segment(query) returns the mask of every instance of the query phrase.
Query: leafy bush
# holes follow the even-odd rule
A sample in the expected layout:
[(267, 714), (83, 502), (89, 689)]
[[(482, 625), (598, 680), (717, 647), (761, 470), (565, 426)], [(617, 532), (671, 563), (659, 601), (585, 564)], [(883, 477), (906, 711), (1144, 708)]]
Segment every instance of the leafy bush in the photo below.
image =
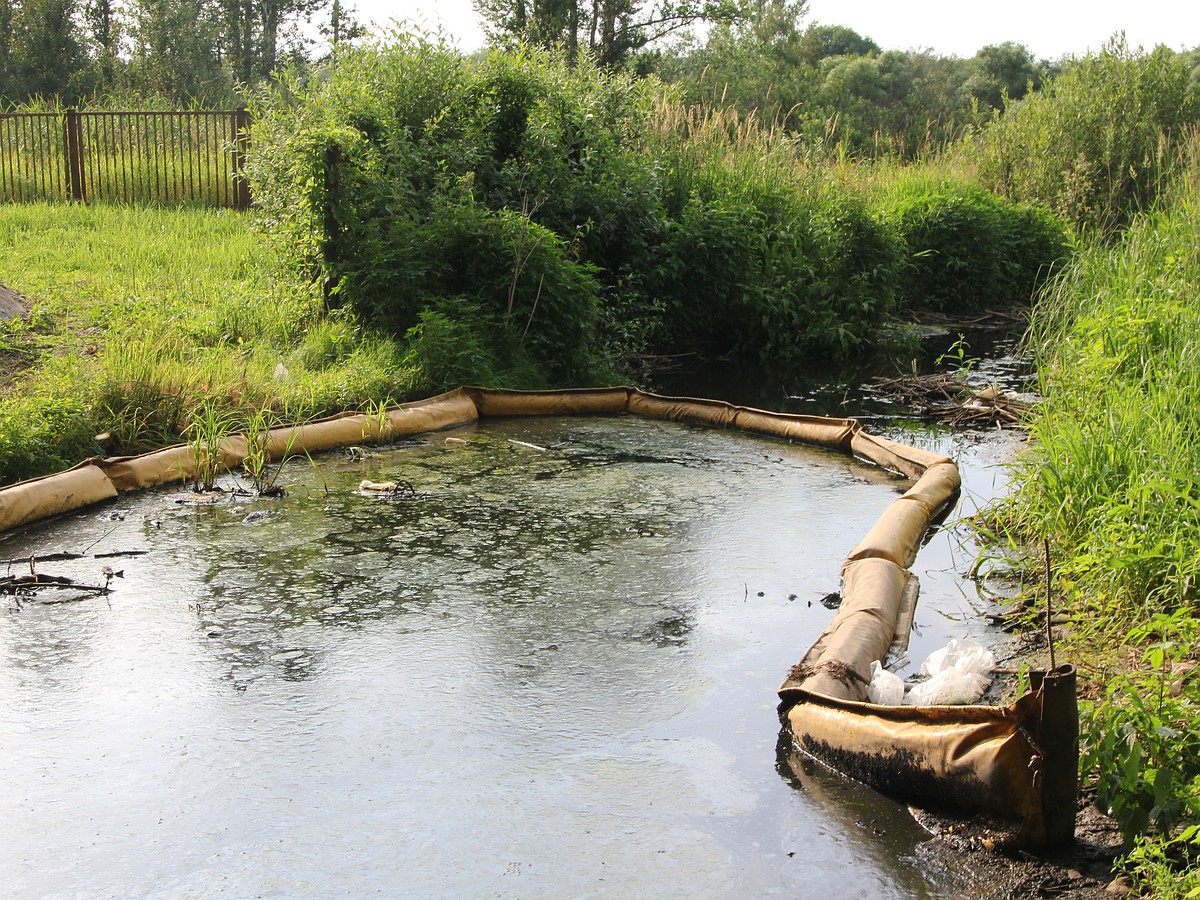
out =
[(960, 311), (1030, 301), (1036, 289), (1068, 253), (1068, 239), (1062, 223), (1036, 208), (1010, 202), (969, 184), (948, 181), (937, 184), (917, 184), (901, 190), (898, 197), (885, 206), (882, 216), (895, 228), (906, 249), (907, 261), (900, 278), (900, 305), (905, 308), (927, 308), (944, 311)]
[(1200, 632), (1200, 622), (1187, 616), (1158, 614), (1131, 632), (1129, 638), (1137, 643), (1149, 642), (1141, 660), (1150, 670), (1120, 676), (1110, 681), (1104, 701), (1084, 705), (1082, 772), (1096, 778), (1097, 804), (1114, 817), (1129, 848), (1137, 837), (1150, 832), (1170, 837), (1180, 820), (1200, 818), (1200, 685), (1183, 677), (1194, 665), (1187, 658)]
[[(420, 339), (451, 324), (479, 337), (477, 369), (497, 376), (532, 363), (547, 383), (585, 382), (643, 352), (672, 353), (688, 350), (796, 365), (819, 355), (844, 355), (879, 341), (900, 290), (942, 308), (1026, 299), (1038, 275), (1066, 246), (1059, 226), (1042, 214), (954, 184), (879, 213), (823, 171), (807, 167), (790, 136), (731, 110), (684, 108), (663, 85), (531, 50), (491, 52), (470, 61), (439, 45), (408, 37), (342, 54), (326, 80), (264, 99), (259, 107), (250, 172), (265, 226), (291, 246), (295, 261), (331, 286), (333, 301), (346, 303), (369, 326)], [(932, 250), (905, 269), (905, 245), (910, 256)]]
[(1041, 91), (1012, 104), (973, 140), (964, 145), (965, 152), (976, 165), (985, 186), (1015, 200), (1040, 203), (1081, 226), (1105, 232), (1126, 223), (1135, 212), (1148, 210), (1168, 181), (1176, 162), (1173, 144), (1189, 126), (1200, 120), (1200, 95), (1189, 84), (1190, 73), (1186, 58), (1160, 46), (1149, 54), (1131, 50), (1118, 38), (1096, 53), (1074, 61)]
[(87, 415), (86, 405), (82, 401), (38, 396), (5, 398), (0, 404), (0, 485), (68, 468), (88, 456), (100, 452), (94, 438), (95, 431)]

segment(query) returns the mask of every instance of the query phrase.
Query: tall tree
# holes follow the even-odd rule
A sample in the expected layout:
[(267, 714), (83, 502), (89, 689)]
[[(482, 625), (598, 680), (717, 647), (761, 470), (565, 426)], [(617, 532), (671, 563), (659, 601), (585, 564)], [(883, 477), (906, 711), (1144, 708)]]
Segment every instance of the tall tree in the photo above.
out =
[(70, 103), (85, 90), (89, 65), (82, 44), (77, 21), (77, 0), (22, 0), (7, 7), (10, 18), (8, 60), (11, 82), (9, 99), (24, 99), (35, 96), (60, 96)]
[(120, 49), (123, 27), (116, 0), (86, 0), (83, 12), (85, 24), (89, 33), (90, 41), (94, 49), (97, 83), (102, 89), (111, 89), (115, 86), (117, 68), (120, 63)]
[(3, 100), (12, 98), (15, 85), (14, 73), (12, 69), (14, 38), (13, 32), (14, 10), (12, 0), (0, 0), (0, 108), (3, 108)]
[(743, 18), (734, 24), (711, 28), (704, 46), (673, 53), (663, 52), (656, 71), (665, 80), (680, 84), (687, 100), (734, 106), (745, 113), (754, 112), (765, 120), (794, 126), (794, 113), (816, 91), (816, 77), (801, 57), (802, 40), (801, 23), (806, 13), (806, 0), (750, 0), (743, 8)]
[(218, 22), (213, 8), (204, 0), (139, 0), (132, 12), (131, 42), (133, 47), (131, 65), (133, 78), (138, 87), (178, 101), (198, 101), (206, 103), (220, 103), (229, 99), (229, 81), (222, 68), (218, 50)]
[(745, 16), (739, 0), (473, 0), (484, 21), (490, 38), (501, 43), (514, 39), (538, 46), (564, 49), (571, 60), (584, 48), (602, 65), (612, 67), (619, 65), (633, 53), (667, 36), (700, 22), (731, 23)]
[(988, 45), (979, 50), (971, 62), (971, 74), (963, 87), (968, 96), (993, 109), (999, 109), (1003, 104), (1003, 97), (1013, 100), (1024, 98), (1031, 85), (1035, 90), (1041, 86), (1042, 72), (1027, 47), (1013, 42), (1005, 42), (998, 45)]
[(293, 32), (300, 23), (307, 23), (318, 13), (329, 5), (330, 0), (219, 0), (222, 23), (224, 52), (235, 79), (243, 84), (254, 84), (269, 77), (279, 63), (282, 55), (281, 42), (286, 33)]

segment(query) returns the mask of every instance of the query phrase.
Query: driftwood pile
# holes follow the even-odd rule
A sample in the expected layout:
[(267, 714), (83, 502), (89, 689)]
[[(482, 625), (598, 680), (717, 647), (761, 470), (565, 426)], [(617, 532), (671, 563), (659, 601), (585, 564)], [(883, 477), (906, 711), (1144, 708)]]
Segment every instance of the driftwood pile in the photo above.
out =
[(915, 416), (929, 420), (961, 426), (988, 427), (1025, 427), (1030, 404), (1013, 393), (1000, 390), (994, 386), (976, 388), (952, 374), (937, 373), (928, 375), (911, 374), (898, 377), (878, 377), (871, 380), (874, 390), (891, 401), (909, 407)]

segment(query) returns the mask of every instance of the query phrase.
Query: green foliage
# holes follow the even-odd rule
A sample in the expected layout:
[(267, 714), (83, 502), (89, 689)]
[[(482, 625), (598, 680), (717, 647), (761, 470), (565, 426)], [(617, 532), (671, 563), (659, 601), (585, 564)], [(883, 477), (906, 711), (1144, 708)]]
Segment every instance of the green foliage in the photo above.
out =
[(883, 217), (895, 228), (906, 248), (907, 260), (899, 287), (900, 305), (906, 308), (927, 308), (953, 312), (1025, 302), (1068, 254), (1068, 240), (1062, 223), (1035, 207), (1012, 203), (964, 182), (930, 183), (916, 178), (911, 184), (901, 183), (883, 209)]
[(1025, 46), (1011, 42), (1005, 42), (998, 45), (989, 45), (980, 49), (971, 62), (971, 74), (962, 88), (969, 98), (991, 109), (1002, 109), (1006, 102), (1022, 99), (1031, 89), (1040, 89), (1041, 73), (1030, 52)]
[(1189, 88), (1189, 68), (1183, 58), (1162, 46), (1149, 53), (1133, 51), (1117, 38), (1099, 52), (1074, 61), (1043, 90), (1012, 104), (965, 147), (986, 186), (1013, 199), (1043, 204), (1078, 224), (1104, 233), (1127, 222), (1135, 212), (1149, 210), (1176, 164), (1174, 145), (1188, 126), (1200, 120), (1200, 94)]
[(348, 227), (342, 235), (349, 243), (371, 248), (370, 254), (355, 254), (340, 267), (343, 295), (371, 322), (395, 334), (404, 333), (418, 321), (421, 313), (443, 297), (459, 298), (463, 309), (476, 309), (479, 324), (493, 333), (493, 342), (520, 348), (554, 380), (565, 383), (588, 376), (589, 345), (596, 328), (597, 289), (588, 267), (570, 259), (568, 250), (554, 233), (520, 213), (504, 209), (493, 211), (468, 202), (435, 207), (421, 228), (371, 220)]
[(8, 398), (0, 402), (0, 483), (8, 483), (67, 468), (99, 450), (93, 437), (95, 433), (88, 418), (86, 405), (77, 399), (33, 394), (29, 396)]
[(682, 346), (790, 362), (817, 351), (844, 352), (872, 341), (877, 321), (891, 310), (898, 253), (892, 231), (875, 221), (860, 201), (827, 190), (802, 170), (786, 137), (731, 113), (686, 111), (654, 80), (637, 80), (533, 50), (489, 54), (470, 64), (444, 47), (411, 38), (346, 54), (327, 82), (302, 89), (298, 107), (279, 94), (265, 99), (259, 111), (251, 173), (267, 230), (286, 239), (298, 263), (336, 286), (334, 296), (374, 326), (422, 343), (450, 328), (475, 336), (468, 369), (498, 377), (532, 363), (549, 383), (586, 382), (607, 366), (644, 350), (677, 350)]
[(939, 56), (930, 52), (883, 50), (872, 40), (842, 26), (812, 24), (801, 30), (802, 3), (766, 3), (754, 6), (748, 20), (736, 27), (712, 28), (705, 45), (674, 54), (664, 52), (656, 62), (655, 73), (679, 87), (687, 101), (734, 107), (744, 114), (755, 114), (763, 121), (784, 126), (809, 154), (844, 154), (859, 158), (927, 158), (955, 141), (984, 118), (991, 99), (998, 106), (1004, 90), (1021, 97), (1029, 80), (1040, 84), (1045, 64), (1034, 64), (1025, 47), (1008, 44), (984, 49), (972, 60)]
[(1200, 445), (1200, 409), (1186, 399), (1200, 391), (1200, 311), (1189, 299), (1200, 276), (1200, 229), (1193, 187), (1168, 210), (1137, 223), (1117, 247), (1092, 246), (1080, 254), (1035, 309), (1031, 335), (1046, 398), (1032, 422), (1034, 441), (1018, 468), (1018, 492), (1006, 511), (1017, 533), (1051, 537), (1059, 547), (1061, 584), (1090, 606), (1098, 629), (1118, 629), (1150, 611), (1185, 609), (1196, 613), (1196, 585), (1200, 580)]
[(1160, 212), (1138, 219), (1116, 244), (1093, 243), (1077, 256), (1035, 309), (1029, 341), (1037, 357), (1045, 401), (1035, 409), (1031, 445), (1015, 467), (1015, 493), (997, 517), (1013, 540), (1049, 538), (1056, 548), (1056, 586), (1075, 613), (1077, 639), (1100, 645), (1125, 641), (1142, 650), (1141, 665), (1109, 681), (1104, 699), (1084, 706), (1081, 771), (1095, 782), (1099, 804), (1115, 815), (1129, 850), (1121, 865), (1139, 885), (1159, 896), (1196, 897), (1197, 825), (1200, 820), (1200, 683), (1196, 678), (1200, 569), (1200, 412), (1192, 400), (1200, 391), (1200, 311), (1192, 300), (1200, 275), (1200, 169), (1194, 136), (1187, 155), (1192, 161)]
[(432, 393), (464, 384), (489, 385), (497, 380), (494, 370), (495, 358), (486, 348), (486, 339), (475, 330), (476, 311), (469, 308), (460, 310), (457, 318), (451, 311), (429, 308), (418, 313), (418, 321), (405, 336), (408, 347), (405, 363), (414, 373), (413, 382), (423, 391)]
[(207, 492), (214, 488), (216, 480), (225, 469), (221, 456), (221, 444), (234, 431), (235, 421), (231, 415), (213, 404), (207, 403), (191, 412), (190, 419), (184, 430), (186, 436), (193, 469), (190, 479), (193, 490)]
[(1131, 631), (1128, 639), (1146, 646), (1141, 660), (1149, 669), (1118, 676), (1109, 683), (1104, 701), (1083, 706), (1081, 771), (1095, 779), (1097, 804), (1116, 819), (1128, 849), (1138, 837), (1150, 833), (1170, 839), (1180, 821), (1200, 819), (1200, 685), (1190, 675), (1195, 663), (1188, 660), (1200, 632), (1200, 623), (1192, 617), (1179, 612), (1171, 616), (1159, 613)]
[(1174, 836), (1147, 835), (1136, 838), (1132, 849), (1120, 862), (1119, 867), (1130, 879), (1135, 888), (1151, 895), (1158, 900), (1197, 900), (1200, 896), (1200, 825), (1190, 825)]
[[(284, 468), (294, 457), (294, 448), (298, 434), (296, 423), (286, 410), (280, 413), (267, 404), (249, 413), (244, 430), (247, 448), (242, 464), (243, 471), (250, 479), (257, 494), (261, 496), (278, 496), (284, 494), (284, 488), (278, 482)], [(290, 427), (282, 451), (273, 460), (271, 451), (272, 429)], [(305, 451), (311, 465), (312, 460)]]
[(625, 62), (631, 54), (693, 24), (727, 22), (739, 19), (743, 14), (743, 4), (734, 0), (675, 0), (669, 4), (635, 0), (549, 0), (528, 4), (511, 0), (476, 0), (475, 6), (485, 21), (490, 36), (499, 46), (518, 42), (549, 49), (561, 48), (573, 63), (582, 52), (606, 67), (617, 66)]

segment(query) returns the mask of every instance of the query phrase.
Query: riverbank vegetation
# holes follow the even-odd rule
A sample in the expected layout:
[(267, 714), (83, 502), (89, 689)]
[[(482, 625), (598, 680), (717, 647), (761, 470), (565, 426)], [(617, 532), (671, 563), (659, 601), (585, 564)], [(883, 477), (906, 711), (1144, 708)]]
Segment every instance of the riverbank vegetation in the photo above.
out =
[(204, 415), (247, 427), (255, 415), (298, 419), (411, 398), (464, 382), (520, 388), (636, 379), (646, 358), (676, 353), (818, 367), (904, 336), (897, 324), (921, 310), (952, 314), (1027, 301), (1039, 291), (1030, 336), (1046, 399), (1033, 414), (1031, 449), (1017, 463), (1017, 491), (992, 522), (1017, 547), (1052, 546), (1058, 604), (1069, 609), (1085, 679), (1108, 690), (1086, 708), (1083, 773), (1129, 841), (1124, 866), (1157, 896), (1199, 896), (1195, 862), (1200, 849), (1200, 687), (1196, 667), (1200, 443), (1193, 404), (1200, 353), (1196, 292), (1200, 279), (1200, 107), (1192, 55), (1130, 50), (1117, 40), (1099, 53), (1049, 67), (1003, 47), (954, 68), (914, 54), (888, 54), (847, 29), (798, 29), (785, 4), (765, 4), (757, 23), (726, 22), (687, 55), (624, 45), (621, 65), (596, 66), (577, 45), (574, 54), (526, 46), (465, 57), (434, 41), (403, 36), (344, 48), (323, 68), (275, 78), (252, 93), (256, 123), (249, 169), (259, 209), (250, 216), (190, 210), (0, 205), (0, 281), (35, 301), (31, 314), (0, 325), (0, 481), (61, 468), (97, 451), (134, 452), (180, 439)]
[(1030, 337), (1046, 399), (1033, 419), (1030, 448), (1019, 462), (1016, 493), (1002, 509), (1000, 521), (1020, 542), (1036, 535), (1051, 540), (1058, 598), (1071, 612), (1086, 680), (1103, 690), (1085, 709), (1084, 773), (1096, 787), (1100, 804), (1114, 814), (1131, 851), (1124, 864), (1139, 886), (1152, 889), (1155, 897), (1195, 897), (1200, 888), (1200, 680), (1197, 676), (1200, 556), (1200, 411), (1195, 404), (1200, 340), (1200, 137), (1193, 132), (1188, 143), (1190, 161), (1156, 211), (1138, 218), (1114, 245), (1094, 244), (1076, 257), (1062, 277), (1035, 307)]

